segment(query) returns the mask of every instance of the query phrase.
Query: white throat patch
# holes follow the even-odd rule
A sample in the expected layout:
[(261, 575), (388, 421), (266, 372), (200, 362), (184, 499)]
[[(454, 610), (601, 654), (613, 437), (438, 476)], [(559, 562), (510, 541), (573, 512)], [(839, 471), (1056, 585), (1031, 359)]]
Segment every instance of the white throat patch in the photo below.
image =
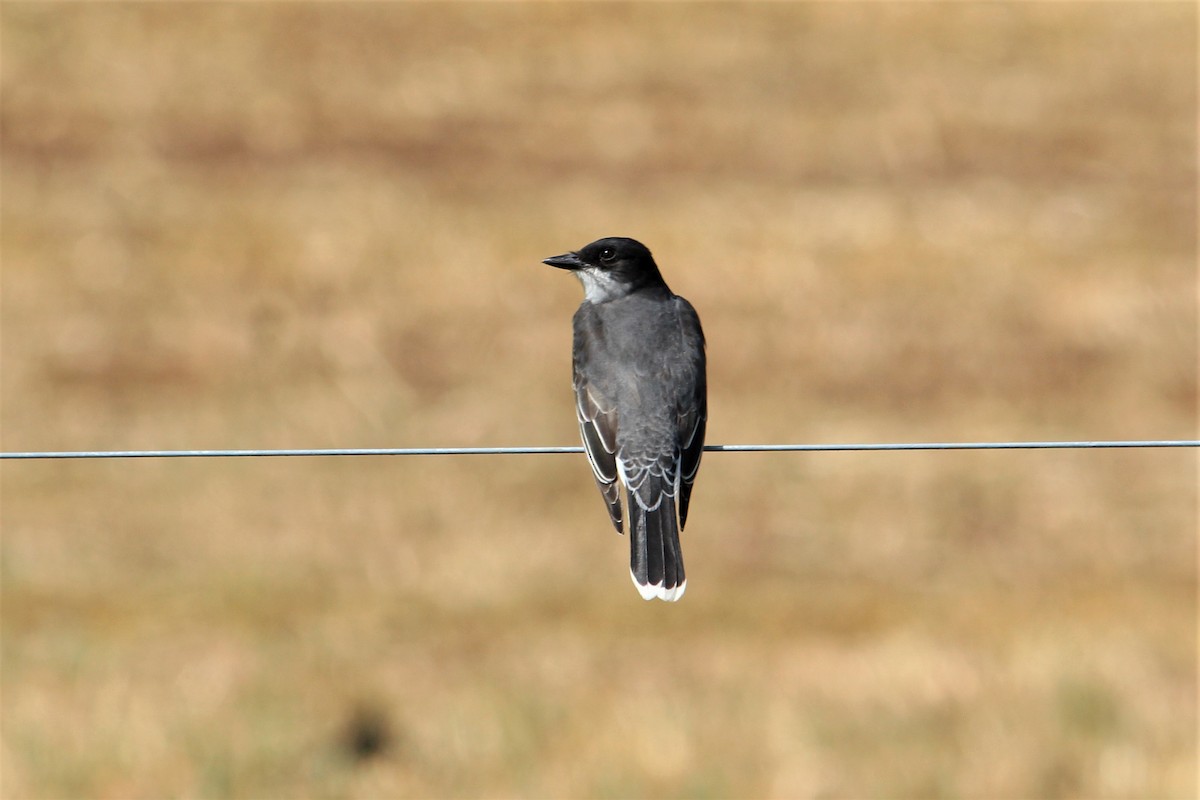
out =
[(591, 267), (576, 270), (574, 274), (583, 286), (586, 300), (593, 303), (599, 303), (619, 297), (626, 293), (626, 287), (608, 273)]

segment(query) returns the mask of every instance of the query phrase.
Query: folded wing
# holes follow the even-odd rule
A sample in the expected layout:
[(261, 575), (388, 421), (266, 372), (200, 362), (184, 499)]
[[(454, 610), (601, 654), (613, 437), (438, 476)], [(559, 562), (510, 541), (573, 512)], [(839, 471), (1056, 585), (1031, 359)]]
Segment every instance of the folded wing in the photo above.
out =
[(622, 510), (619, 492), (616, 452), (617, 415), (614, 404), (597, 395), (580, 373), (577, 362), (573, 382), (575, 391), (577, 416), (586, 453), (598, 487), (604, 499), (612, 522), (618, 533), (623, 533)]

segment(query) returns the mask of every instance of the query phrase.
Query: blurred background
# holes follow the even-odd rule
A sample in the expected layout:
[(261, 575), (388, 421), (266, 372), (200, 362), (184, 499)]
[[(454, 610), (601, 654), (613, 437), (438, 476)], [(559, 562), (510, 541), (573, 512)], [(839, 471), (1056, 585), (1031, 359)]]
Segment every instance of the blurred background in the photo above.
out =
[[(604, 235), (636, 236), (653, 249), (669, 283), (699, 309), (710, 343), (710, 443), (1197, 438), (1195, 4), (916, 4), (3, 4), (0, 8), (0, 252), (2, 259), (3, 450), (576, 445), (570, 379), (570, 325), (580, 286), (539, 261)], [(627, 541), (613, 535), (583, 456), (242, 459), (3, 462), (1, 768), (4, 797), (629, 797), (1194, 797), (1197, 790), (1197, 453), (1186, 449), (1117, 451), (708, 454), (684, 539), (690, 582), (681, 604), (643, 603), (629, 581)]]

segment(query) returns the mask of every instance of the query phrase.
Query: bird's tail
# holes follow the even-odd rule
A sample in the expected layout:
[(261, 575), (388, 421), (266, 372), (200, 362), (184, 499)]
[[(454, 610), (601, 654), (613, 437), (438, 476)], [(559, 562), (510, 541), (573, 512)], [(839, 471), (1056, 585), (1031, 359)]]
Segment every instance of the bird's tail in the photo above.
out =
[(627, 498), (630, 514), (631, 576), (640, 594), (646, 600), (657, 598), (668, 601), (678, 601), (685, 593), (686, 581), (680, 544), (676, 505), (676, 486), (661, 476), (650, 474), (635, 491), (630, 491)]

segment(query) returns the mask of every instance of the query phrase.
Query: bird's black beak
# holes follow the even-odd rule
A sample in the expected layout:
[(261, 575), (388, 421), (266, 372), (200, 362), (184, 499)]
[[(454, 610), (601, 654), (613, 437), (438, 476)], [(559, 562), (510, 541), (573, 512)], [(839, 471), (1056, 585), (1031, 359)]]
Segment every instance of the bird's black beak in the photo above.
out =
[(559, 268), (572, 270), (576, 270), (581, 268), (585, 265), (576, 252), (568, 253), (544, 259), (543, 263)]

